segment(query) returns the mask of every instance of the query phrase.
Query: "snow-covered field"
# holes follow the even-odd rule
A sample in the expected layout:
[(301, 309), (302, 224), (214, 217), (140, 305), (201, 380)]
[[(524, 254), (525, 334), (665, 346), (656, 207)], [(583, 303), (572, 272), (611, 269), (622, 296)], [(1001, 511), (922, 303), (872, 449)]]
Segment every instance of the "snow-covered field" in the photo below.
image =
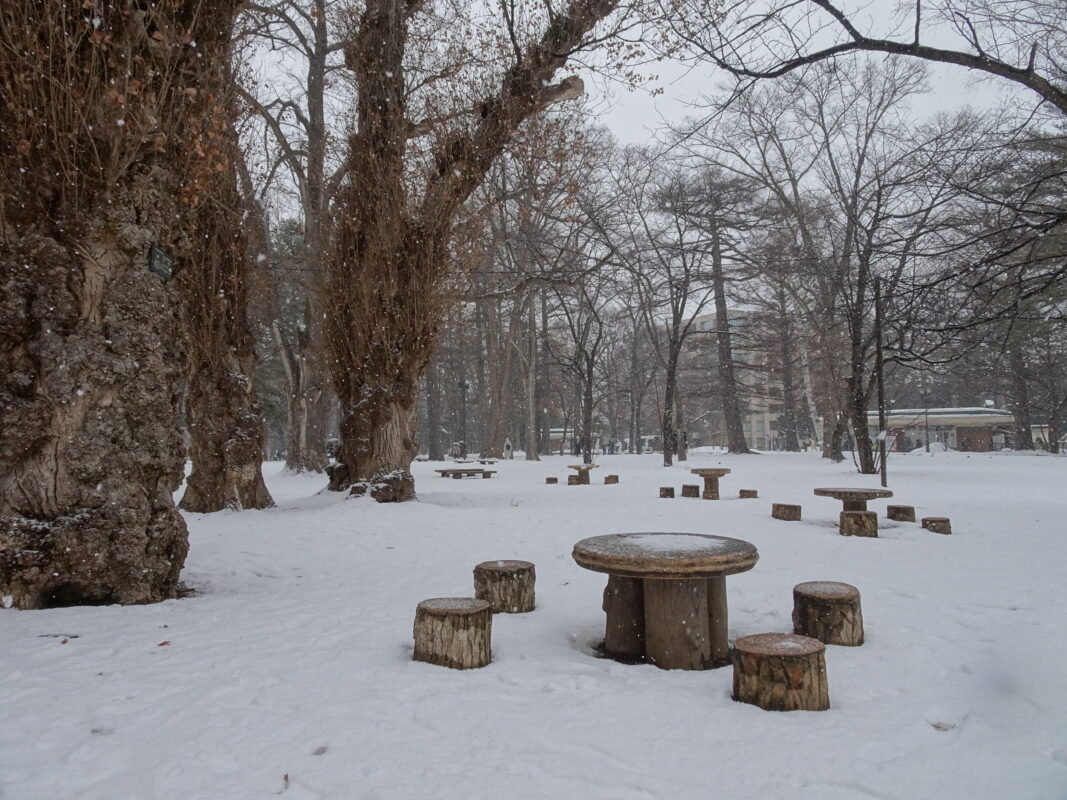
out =
[[(545, 475), (564, 475), (571, 458), (504, 462), (493, 481), (438, 479), (430, 463), (416, 464), (420, 501), (394, 507), (318, 493), (319, 479), (284, 475), (278, 463), (265, 466), (278, 509), (190, 517), (191, 547), (184, 579), (199, 595), (146, 607), (77, 608), (0, 613), (0, 797), (5, 800), (226, 798), (550, 798), (955, 799), (1067, 799), (1067, 579), (1067, 459), (949, 454), (898, 456), (890, 462), (894, 502), (915, 505), (919, 514), (951, 516), (953, 536), (932, 535), (913, 524), (883, 522), (879, 539), (845, 538), (835, 532), (839, 503), (810, 493), (817, 486), (878, 484), (810, 454), (733, 457), (699, 454), (687, 466), (731, 466), (720, 502), (657, 499), (657, 486), (699, 482), (682, 470), (657, 467), (657, 456), (603, 456), (593, 482), (618, 472), (619, 486), (545, 486)], [(728, 578), (731, 636), (790, 629), (791, 587), (802, 580), (844, 580), (861, 589), (868, 642), (859, 648), (828, 647), (826, 657), (832, 706), (828, 712), (769, 713), (730, 700), (731, 670), (673, 672), (597, 659), (591, 649), (602, 633), (602, 576), (580, 569), (570, 558), (571, 545), (587, 535), (629, 531), (708, 532), (750, 540), (762, 554), (754, 571)], [(411, 661), (411, 628), (416, 604), (425, 597), (471, 595), (473, 565), (497, 557), (535, 561), (538, 607), (532, 614), (495, 617), (491, 666), (461, 673)], [(771, 500), (803, 504), (803, 523), (779, 522), (768, 516)], [(757, 488), (760, 500), (737, 500), (738, 488)]]

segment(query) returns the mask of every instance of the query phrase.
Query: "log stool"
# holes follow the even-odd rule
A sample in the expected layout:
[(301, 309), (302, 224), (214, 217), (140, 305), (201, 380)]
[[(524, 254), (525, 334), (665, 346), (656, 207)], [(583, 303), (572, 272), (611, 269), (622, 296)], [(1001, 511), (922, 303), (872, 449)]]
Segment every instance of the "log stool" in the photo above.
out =
[(574, 486), (581, 485), (581, 477), (578, 475), (567, 475), (567, 486)]
[(950, 518), (944, 517), (923, 517), (921, 523), (922, 527), (936, 533), (948, 535), (952, 533)]
[(788, 504), (776, 503), (772, 503), (772, 517), (780, 520), (789, 521), (801, 521), (801, 506)]
[(661, 487), (659, 490), (659, 498), (675, 498), (675, 491), (673, 487)]
[(739, 499), (754, 499), (758, 498), (758, 491), (751, 489), (741, 489), (739, 492)]
[(422, 601), (417, 606), (414, 628), (414, 660), (458, 669), (482, 668), (491, 662), (491, 632), (492, 616), (489, 602), (473, 598), (436, 598)]
[(878, 537), (877, 513), (868, 511), (841, 511), (839, 519), (839, 532), (845, 536)]
[(684, 498), (693, 498), (700, 499), (701, 487), (698, 485), (692, 484), (694, 485), (683, 485), (681, 488), (681, 496)]
[(753, 704), (765, 710), (782, 711), (802, 710), (819, 711), (828, 709), (830, 705), (824, 655), (826, 645), (810, 637), (779, 633), (768, 633), (746, 636), (736, 640), (733, 652), (733, 700)]
[(619, 484), (619, 475), (606, 475), (604, 481), (604, 485), (614, 485)]
[(476, 597), (489, 603), (492, 613), (522, 613), (532, 611), (535, 606), (535, 567), (533, 563), (519, 560), (496, 560), (479, 563), (474, 569), (474, 584)]
[(558, 477), (546, 477), (545, 481), (546, 485), (557, 485), (559, 481), (558, 482)]
[(916, 517), (914, 506), (895, 505), (888, 505), (886, 515), (888, 519), (901, 522), (916, 522)]
[(797, 584), (793, 590), (794, 607), (792, 616), (795, 634), (815, 638), (825, 644), (861, 646), (864, 638), (860, 594), (856, 587), (840, 582), (816, 581)]

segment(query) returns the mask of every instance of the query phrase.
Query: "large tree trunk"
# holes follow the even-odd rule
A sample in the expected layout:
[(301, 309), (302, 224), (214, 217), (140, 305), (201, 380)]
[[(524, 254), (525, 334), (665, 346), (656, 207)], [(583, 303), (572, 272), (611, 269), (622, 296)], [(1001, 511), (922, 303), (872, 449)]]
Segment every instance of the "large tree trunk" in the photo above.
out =
[(788, 310), (784, 288), (780, 287), (778, 291), (778, 298), (780, 317), (780, 328), (779, 345), (781, 364), (783, 419), (780, 429), (782, 433), (784, 449), (789, 452), (799, 451), (800, 447), (797, 431), (798, 423), (798, 407), (793, 344), (794, 333)]
[(712, 276), (715, 310), (716, 308), (716, 334), (719, 386), (727, 437), (727, 445), (730, 453), (748, 454), (752, 452), (748, 445), (744, 432), (743, 421), (738, 397), (737, 380), (732, 351), (732, 336), (729, 326), (725, 280), (722, 262), (722, 253), (717, 224), (713, 229), (712, 248)]
[(171, 499), (182, 473), (179, 402), (184, 363), (178, 296), (174, 287), (148, 269), (150, 245), (178, 254), (185, 252), (204, 173), (216, 169), (209, 158), (193, 160), (191, 154), (209, 148), (210, 81), (219, 79), (230, 29), (231, 3), (174, 2), (145, 9), (126, 2), (93, 5), (92, 21), (77, 2), (51, 1), (0, 4), (0, 346), (0, 594), (6, 607), (30, 608), (87, 603), (146, 603), (174, 596), (187, 549), (186, 528)]
[(251, 254), (242, 230), (242, 199), (237, 189), (235, 164), (240, 155), (235, 131), (231, 127), (224, 135), (229, 140), (220, 144), (230, 169), (220, 173), (198, 215), (197, 250), (191, 255), (192, 267), (179, 278), (184, 297), (184, 315), (190, 350), (190, 375), (186, 406), (192, 468), (180, 506), (186, 511), (205, 513), (231, 508), (262, 508), (274, 505), (261, 475), (263, 422), (253, 383), (256, 355), (248, 318)]
[(677, 381), (677, 356), (672, 345), (665, 366), (665, 380), (664, 397), (661, 420), (663, 466), (668, 467), (672, 466), (675, 449), (675, 443), (676, 431), (674, 422), (675, 397)]

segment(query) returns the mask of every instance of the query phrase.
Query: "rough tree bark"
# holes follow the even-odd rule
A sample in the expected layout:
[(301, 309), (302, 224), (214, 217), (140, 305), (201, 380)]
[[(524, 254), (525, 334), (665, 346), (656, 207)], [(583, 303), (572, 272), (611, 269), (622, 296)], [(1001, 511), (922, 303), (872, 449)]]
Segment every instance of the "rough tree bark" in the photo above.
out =
[(180, 258), (190, 247), (193, 213), (218, 165), (211, 143), (216, 121), (210, 98), (224, 72), (234, 3), (181, 0), (148, 6), (130, 1), (93, 5), (92, 13), (64, 0), (0, 4), (0, 219), (0, 522), (0, 592), (4, 606), (28, 608), (87, 603), (145, 603), (174, 596), (187, 549), (187, 532), (170, 495), (181, 480), (183, 458), (179, 427), (179, 398), (185, 363), (176, 287), (148, 269), (151, 245)]
[[(241, 156), (236, 131), (228, 120), (214, 142), (220, 169), (197, 214), (196, 249), (190, 255), (191, 266), (178, 279), (183, 299), (183, 314), (189, 345), (189, 372), (186, 408), (192, 467), (180, 505), (183, 510), (204, 513), (230, 508), (246, 509), (274, 506), (262, 476), (263, 421), (252, 378), (257, 359), (248, 314), (251, 272), (256, 253), (249, 236), (243, 235), (243, 201), (237, 185), (235, 163)], [(225, 98), (218, 98), (217, 104), (231, 106)]]
[(1012, 391), (1012, 410), (1014, 418), (1014, 435), (1013, 447), (1017, 450), (1035, 450), (1032, 433), (1031, 422), (1032, 416), (1030, 390), (1022, 343), (1014, 342), (1009, 346), (1008, 359)]
[(618, 0), (578, 0), (553, 15), (540, 38), (526, 45), (517, 61), (502, 75), (498, 93), (481, 101), (471, 129), (439, 137), (424, 187), (409, 194), (409, 172), (405, 159), (408, 140), (420, 126), (406, 116), (407, 86), (404, 59), (411, 15), (419, 12), (419, 4), (369, 0), (358, 20), (358, 27), (345, 49), (345, 62), (357, 74), (356, 125), (348, 140), (346, 182), (339, 190), (335, 209), (336, 233), (332, 255), (327, 261), (328, 332), (332, 375), (342, 414), (337, 462), (330, 470), (330, 490), (368, 491), (379, 501), (402, 501), (415, 495), (410, 463), (415, 453), (413, 430), (417, 382), (434, 347), (445, 298), (443, 290), (454, 262), (448, 246), (457, 213), (526, 118), (561, 100), (579, 96), (582, 88), (578, 78), (550, 83), (571, 52), (580, 46), (594, 25), (614, 10)]

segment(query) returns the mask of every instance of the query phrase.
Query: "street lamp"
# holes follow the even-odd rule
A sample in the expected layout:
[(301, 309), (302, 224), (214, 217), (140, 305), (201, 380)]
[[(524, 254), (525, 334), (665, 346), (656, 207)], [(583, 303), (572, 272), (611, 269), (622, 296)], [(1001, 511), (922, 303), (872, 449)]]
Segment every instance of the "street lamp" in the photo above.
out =
[(460, 429), (460, 457), (465, 459), (467, 456), (466, 431), (466, 393), (470, 385), (466, 379), (461, 379), (458, 385), (461, 391), (461, 406)]

